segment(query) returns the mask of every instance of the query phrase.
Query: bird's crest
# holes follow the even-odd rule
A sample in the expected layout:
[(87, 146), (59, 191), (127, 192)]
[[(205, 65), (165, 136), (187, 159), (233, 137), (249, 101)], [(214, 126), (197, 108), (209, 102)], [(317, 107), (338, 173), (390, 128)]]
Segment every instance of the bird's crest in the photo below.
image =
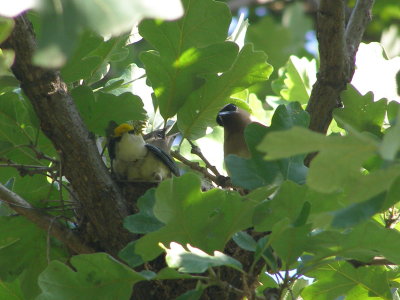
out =
[(134, 130), (134, 127), (132, 125), (125, 123), (122, 124), (118, 126), (114, 129), (114, 135), (115, 137), (119, 137), (123, 135), (124, 133), (129, 132)]
[(133, 124), (123, 123), (118, 126), (114, 128), (114, 137), (120, 137), (125, 133), (127, 132), (137, 134), (135, 135), (142, 134), (143, 128), (145, 127), (146, 123), (142, 121), (135, 121)]

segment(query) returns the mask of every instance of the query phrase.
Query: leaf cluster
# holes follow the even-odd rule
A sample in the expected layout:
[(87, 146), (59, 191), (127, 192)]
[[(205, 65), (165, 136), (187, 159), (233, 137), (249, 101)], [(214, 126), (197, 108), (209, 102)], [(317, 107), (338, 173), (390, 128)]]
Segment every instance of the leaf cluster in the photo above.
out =
[[(119, 252), (118, 260), (105, 253), (86, 254), (71, 256), (62, 244), (45, 233), (0, 201), (0, 299), (130, 299), (133, 288), (147, 282), (187, 281), (196, 283), (175, 299), (199, 299), (215, 287), (239, 297), (265, 299), (272, 294), (282, 298), (322, 299), (379, 297), (385, 299), (398, 298), (400, 234), (398, 230), (400, 169), (399, 156), (400, 115), (394, 68), (400, 66), (397, 58), (387, 59), (378, 43), (361, 46), (374, 64), (380, 64), (379, 73), (390, 85), (366, 85), (362, 76), (367, 64), (360, 59), (354, 82), (342, 95), (343, 107), (334, 111), (334, 121), (327, 136), (308, 130), (309, 116), (303, 107), (308, 101), (320, 62), (309, 53), (303, 57), (305, 33), (312, 26), (297, 4), (287, 7), (286, 16), (292, 16), (292, 22), (266, 17), (249, 29), (246, 42), (242, 44), (227, 34), (232, 17), (225, 3), (209, 0), (194, 0), (168, 1), (170, 8), (156, 0), (158, 8), (147, 6), (146, 1), (100, 1), (60, 1), (62, 14), (52, 1), (42, 1), (45, 5), (28, 13), (38, 37), (38, 50), (34, 58), (36, 64), (47, 67), (58, 67), (85, 124), (96, 140), (101, 154), (108, 122), (148, 121), (149, 131), (163, 125), (170, 119), (176, 120), (175, 130), (181, 133), (180, 153), (190, 158), (187, 141), (196, 143), (220, 172), (229, 171), (233, 189), (214, 188), (202, 190), (205, 179), (198, 173), (180, 164), (185, 174), (162, 182), (137, 200), (137, 213), (124, 218), (124, 227), (137, 237)], [(30, 101), (20, 88), (10, 69), (14, 57), (11, 50), (0, 51), (0, 181), (35, 207), (45, 211), (73, 232), (80, 230), (76, 214), (80, 203), (62, 172), (62, 162), (49, 137), (44, 135)], [(215, 121), (216, 114), (226, 103), (235, 103), (261, 118), (247, 127), (244, 134), (252, 158), (227, 156), (222, 164), (222, 134)], [(12, 19), (2, 18), (0, 22), (0, 43), (8, 37), (13, 27)], [(223, 276), (224, 272), (233, 274), (247, 284), (237, 285)], [(309, 153), (317, 153), (308, 168), (304, 164), (304, 160)], [(152, 267), (162, 254), (163, 268)], [(138, 39), (134, 32), (127, 32), (138, 22)], [(103, 157), (105, 165), (109, 167), (107, 158)]]

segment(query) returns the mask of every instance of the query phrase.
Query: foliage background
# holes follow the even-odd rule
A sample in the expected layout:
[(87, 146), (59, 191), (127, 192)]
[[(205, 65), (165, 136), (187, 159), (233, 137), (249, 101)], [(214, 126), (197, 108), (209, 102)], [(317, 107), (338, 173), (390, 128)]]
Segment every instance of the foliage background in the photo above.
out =
[[(2, 192), (0, 206), (0, 299), (130, 299), (133, 285), (139, 295), (140, 282), (157, 282), (171, 279), (194, 283), (179, 295), (167, 294), (170, 299), (196, 299), (212, 294), (215, 287), (237, 297), (327, 299), (398, 298), (400, 251), (398, 224), (400, 123), (399, 102), (400, 39), (399, 34), (400, 8), (395, 0), (376, 1), (372, 13), (373, 17), (358, 51), (354, 78), (340, 97), (344, 107), (335, 110), (327, 136), (308, 130), (309, 116), (305, 111), (320, 65), (315, 36), (316, 1), (274, 1), (237, 5), (237, 1), (155, 1), (153, 6), (144, 1), (116, 0), (98, 3), (94, 1), (60, 1), (57, 6), (51, 1), (22, 1), (20, 8), (0, 3), (0, 41), (5, 42), (14, 25), (11, 18), (26, 9), (32, 9), (27, 14), (34, 27), (38, 47), (32, 61), (40, 67), (60, 70), (61, 75), (87, 128), (94, 137), (100, 154), (108, 121), (148, 120), (148, 131), (159, 128), (167, 118), (177, 118), (176, 128), (182, 135), (179, 153), (189, 159), (204, 164), (192, 151), (187, 139), (199, 145), (204, 155), (222, 173), (229, 167), (232, 185), (250, 191), (246, 196), (230, 189), (216, 188), (202, 193), (200, 174), (181, 164), (183, 176), (168, 180), (149, 190), (138, 200), (136, 213), (125, 218), (122, 225), (133, 234), (129, 244), (116, 255), (104, 245), (95, 249), (97, 253), (74, 255), (68, 245), (50, 236), (53, 223), (59, 223), (78, 237), (81, 229), (78, 217), (81, 201), (70, 178), (62, 173), (63, 154), (45, 132), (42, 120), (10, 69), (15, 53), (3, 46), (0, 57), (0, 183), (52, 219), (44, 231), (11, 208)], [(247, 127), (245, 136), (253, 158), (227, 157), (224, 164), (222, 149), (223, 131), (216, 126), (215, 115), (227, 103), (234, 103), (250, 111), (263, 125), (255, 123)], [(236, 286), (221, 275), (228, 268), (254, 285)], [(239, 20), (240, 12), (245, 12), (250, 26), (228, 40)], [(165, 253), (165, 268), (148, 267), (159, 255)], [(319, 151), (309, 167), (303, 165), (306, 154)], [(230, 251), (231, 247), (247, 253), (248, 261)], [(155, 288), (147, 297), (160, 297)], [(357, 1), (346, 1), (351, 9)], [(226, 287), (229, 283), (237, 289), (232, 291)], [(107, 157), (101, 158), (108, 167)]]

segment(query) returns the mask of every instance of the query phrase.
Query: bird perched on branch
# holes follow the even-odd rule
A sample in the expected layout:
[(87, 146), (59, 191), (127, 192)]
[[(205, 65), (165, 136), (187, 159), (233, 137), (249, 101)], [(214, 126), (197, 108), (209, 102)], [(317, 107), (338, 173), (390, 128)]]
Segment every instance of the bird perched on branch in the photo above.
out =
[(112, 137), (109, 139), (108, 150), (111, 161), (112, 170), (116, 177), (121, 180), (134, 181), (159, 182), (174, 175), (179, 176), (179, 170), (174, 161), (168, 153), (172, 142), (166, 137), (164, 132), (164, 139), (161, 131), (156, 134), (147, 142), (144, 139), (141, 132), (142, 130), (141, 126), (134, 126), (124, 123), (114, 128)]
[(250, 118), (250, 114), (246, 111), (240, 108), (233, 104), (228, 104), (221, 109), (217, 116), (216, 120), (218, 124), (224, 128), (224, 157), (231, 154), (246, 158), (250, 157), (250, 153), (245, 140), (244, 134), (244, 130), (247, 125), (253, 121)]

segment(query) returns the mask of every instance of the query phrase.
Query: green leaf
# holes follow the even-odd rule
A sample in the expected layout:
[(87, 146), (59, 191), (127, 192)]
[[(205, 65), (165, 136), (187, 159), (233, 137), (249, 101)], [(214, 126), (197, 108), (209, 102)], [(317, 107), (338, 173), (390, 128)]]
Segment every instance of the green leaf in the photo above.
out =
[(184, 273), (179, 273), (176, 269), (168, 268), (170, 267), (165, 267), (160, 271), (158, 272), (156, 277), (154, 278), (158, 280), (173, 279), (192, 279), (193, 277), (192, 275)]
[(165, 225), (155, 217), (153, 213), (153, 208), (156, 200), (155, 195), (155, 189), (149, 189), (143, 196), (139, 198), (137, 204), (139, 211), (139, 213), (129, 216), (124, 219), (124, 227), (130, 231), (130, 232), (143, 234), (155, 231), (163, 227)]
[(203, 289), (195, 289), (197, 290), (192, 290), (188, 291), (181, 295), (177, 298), (174, 300), (196, 300), (200, 299), (201, 296), (203, 292)]
[(3, 280), (9, 281), (13, 280), (27, 268), (33, 264), (38, 264), (45, 268), (46, 240), (46, 234), (33, 224), (22, 217), (1, 217), (0, 222), (2, 230), (0, 232), (0, 279)]
[[(0, 76), (0, 91), (2, 94), (8, 92), (12, 91), (20, 87), (20, 82), (13, 76), (9, 74), (2, 74), (4, 75)], [(6, 73), (8, 73), (9, 70), (7, 64), (8, 66), (8, 58), (9, 60), (8, 53), (5, 58), (5, 62), (6, 64), (1, 67), (0, 66), (0, 71), (2, 67), (3, 69), (3, 71), (7, 69)], [(14, 61), (14, 59), (11, 60)]]
[(36, 149), (43, 152), (49, 156), (55, 156), (56, 152), (52, 144), (39, 130), (39, 126), (37, 118), (29, 101), (21, 95), (13, 92), (8, 92), (0, 95), (0, 152), (4, 156), (12, 160), (22, 164), (26, 164), (48, 166), (48, 161), (43, 162), (38, 159), (36, 153), (29, 149), (28, 145), (36, 144)]
[(307, 184), (314, 189), (321, 192), (333, 192), (349, 182), (349, 180), (361, 176), (360, 168), (365, 161), (374, 155), (377, 150), (377, 145), (375, 141), (368, 136), (360, 134), (356, 135), (340, 136), (325, 136), (300, 127), (293, 127), (292, 129), (280, 132), (272, 132), (265, 137), (258, 148), (261, 151), (268, 153), (265, 158), (270, 160), (319, 151), (319, 153), (312, 161), (307, 179)]
[(391, 207), (398, 203), (400, 200), (398, 197), (399, 194), (400, 196), (400, 177), (397, 177), (392, 183), (390, 187), (389, 189), (388, 187), (387, 195), (384, 202), (382, 206), (382, 210), (386, 210)]
[(15, 146), (23, 144), (28, 144), (34, 139), (35, 131), (29, 119), (31, 112), (31, 106), (26, 100), (15, 93), (11, 92), (0, 95), (0, 132), (0, 139), (9, 143), (10, 144)]
[(275, 280), (273, 279), (271, 275), (267, 273), (265, 267), (264, 267), (258, 277), (258, 280), (260, 284), (256, 289), (256, 295), (259, 296), (263, 297), (268, 297), (272, 296), (271, 298), (275, 298), (273, 296), (278, 296), (279, 292), (279, 287)]
[(301, 294), (303, 298), (312, 300), (315, 299), (322, 300), (335, 299), (340, 296), (351, 294), (356, 289), (363, 289), (366, 297), (378, 297), (381, 299), (392, 299), (389, 283), (385, 275), (385, 267), (379, 266), (372, 266), (356, 268), (345, 262), (337, 262), (323, 266), (312, 272), (306, 275), (317, 279), (316, 282), (305, 288)]
[[(390, 189), (393, 183), (397, 178), (400, 174), (400, 165), (394, 165), (384, 168), (373, 171), (358, 177), (354, 178), (345, 185), (345, 196), (342, 200), (344, 205), (350, 205), (364, 201), (368, 200), (377, 195)], [(381, 206), (383, 211), (391, 206), (384, 205), (386, 206)], [(368, 189), (364, 188), (368, 185)]]
[(277, 164), (274, 162), (268, 162), (263, 159), (263, 155), (256, 150), (255, 147), (259, 141), (261, 136), (264, 136), (269, 130), (268, 128), (258, 123), (252, 123), (247, 126), (245, 130), (245, 137), (250, 151), (253, 156), (249, 159), (242, 158), (234, 155), (228, 155), (225, 159), (226, 166), (233, 184), (250, 190), (264, 186), (278, 184), (282, 175)]
[(0, 287), (0, 299), (15, 300), (26, 300), (21, 290), (19, 280), (16, 280), (12, 282), (1, 282)]
[(393, 125), (387, 130), (380, 146), (379, 152), (382, 158), (389, 161), (393, 161), (395, 159), (400, 148), (400, 142), (398, 137), (400, 136), (400, 111), (399, 109), (396, 119), (395, 124)]
[(372, 220), (358, 224), (355, 228), (341, 232), (335, 231), (323, 231), (312, 236), (307, 246), (307, 252), (315, 254), (314, 258), (306, 263), (307, 267), (318, 265), (323, 258), (338, 256), (341, 258), (354, 259), (361, 261), (367, 262), (378, 256), (384, 257), (396, 264), (400, 262), (400, 256), (396, 247), (400, 247), (400, 233), (396, 230), (386, 228)]
[(381, 210), (386, 196), (386, 191), (377, 195), (366, 201), (354, 204), (334, 213), (334, 217), (332, 221), (332, 226), (339, 228), (344, 228), (353, 226), (371, 217)]
[(308, 102), (311, 92), (312, 87), (316, 79), (315, 75), (317, 72), (316, 60), (314, 58), (310, 61), (306, 58), (299, 58), (295, 56), (290, 56), (289, 60), (282, 71), (281, 69), (279, 73), (283, 73), (279, 79), (273, 83), (276, 90), (279, 84), (279, 93), (283, 99), (290, 101), (297, 101), (302, 104), (306, 104)]
[(137, 240), (131, 242), (121, 250), (118, 254), (118, 256), (126, 262), (129, 266), (134, 267), (138, 266), (144, 263), (143, 259), (140, 255), (136, 254), (136, 246)]
[(241, 232), (238, 232), (233, 235), (233, 239), (238, 246), (245, 250), (254, 252), (255, 251), (257, 246), (257, 242), (254, 240), (252, 236), (247, 233), (243, 231), (239, 231)]
[(248, 44), (243, 47), (231, 69), (220, 76), (213, 75), (207, 76), (206, 82), (198, 89), (192, 93), (187, 101), (178, 112), (178, 126), (185, 138), (194, 139), (204, 136), (207, 126), (215, 125), (215, 117), (220, 109), (229, 99), (231, 95), (237, 93), (258, 82), (267, 80), (272, 71), (272, 66), (267, 63), (265, 53), (254, 51), (252, 45)]
[(272, 248), (276, 251), (278, 257), (282, 259), (286, 268), (295, 263), (303, 252), (309, 242), (308, 236), (311, 230), (310, 224), (296, 227), (289, 226), (287, 218), (283, 220), (274, 225), (270, 239)]
[(119, 61), (127, 57), (129, 50), (125, 46), (129, 37), (130, 36), (126, 34), (118, 37), (112, 38), (106, 41), (107, 42), (102, 41), (95, 49), (88, 54), (85, 58), (89, 60), (90, 66), (92, 62), (97, 62), (97, 64), (93, 65), (94, 67), (90, 72), (90, 76), (87, 78), (85, 78), (88, 84), (91, 84), (100, 80), (109, 72), (110, 63)]
[(374, 102), (373, 95), (372, 93), (368, 93), (363, 96), (352, 86), (349, 86), (341, 95), (341, 99), (344, 105), (344, 108), (339, 108), (335, 109), (334, 114), (335, 119), (339, 126), (347, 130), (346, 125), (347, 124), (360, 132), (367, 131), (379, 136), (381, 135), (381, 129), (385, 116), (387, 105), (387, 100), (384, 99)]
[(190, 48), (183, 52), (172, 61), (159, 55), (153, 51), (145, 52), (140, 57), (146, 67), (147, 74), (150, 80), (159, 104), (161, 114), (166, 118), (174, 116), (186, 101), (192, 91), (196, 89), (201, 81), (198, 76), (209, 74), (215, 74), (219, 72), (227, 71), (232, 64), (237, 55), (238, 51), (237, 45), (231, 42), (222, 42), (202, 48)]
[(281, 263), (275, 253), (271, 246), (270, 235), (266, 235), (258, 240), (256, 250), (254, 256), (254, 261), (257, 262), (261, 258), (263, 258), (266, 263), (268, 270), (269, 270), (273, 271), (270, 273), (274, 273), (278, 271), (279, 266)]
[(102, 136), (104, 135), (105, 128), (107, 128), (109, 120), (112, 120), (118, 123), (122, 123), (131, 120), (146, 120), (145, 113), (140, 98), (130, 93), (125, 93), (118, 96), (105, 93), (97, 93), (96, 98), (90, 88), (84, 86), (80, 86), (71, 91), (71, 93), (80, 112), (84, 120), (90, 131)]
[(78, 0), (54, 2), (50, 0), (44, 0), (39, 11), (40, 15), (41, 25), (38, 38), (39, 46), (39, 51), (35, 54), (34, 59), (35, 63), (47, 67), (59, 67), (64, 65), (68, 58), (77, 46), (77, 42), (80, 34), (84, 29), (90, 29), (103, 36), (119, 36), (124, 33), (128, 33), (141, 20), (146, 17), (158, 18), (170, 20), (180, 17), (183, 13), (183, 9), (179, 0), (162, 0), (152, 1), (150, 4), (144, 0), (135, 1), (127, 0), (113, 0), (103, 1), (90, 0), (83, 2)]
[[(399, 103), (395, 101), (390, 101), (387, 106), (387, 114), (388, 120), (391, 126), (395, 125), (398, 114), (400, 110), (400, 103)], [(400, 87), (400, 84), (399, 85)]]
[(264, 155), (256, 148), (260, 142), (260, 138), (271, 132), (289, 128), (295, 125), (303, 126), (307, 126), (309, 118), (307, 113), (302, 110), (301, 106), (297, 103), (291, 103), (287, 106), (281, 105), (277, 108), (273, 117), (271, 127), (268, 128), (257, 123), (253, 123), (248, 125), (245, 130), (245, 138), (251, 154), (251, 159), (246, 159), (230, 155), (225, 158), (226, 166), (231, 178), (233, 184), (251, 190), (261, 186), (278, 184), (283, 179), (289, 179), (299, 183), (304, 183), (307, 169), (304, 165), (304, 155), (277, 161), (264, 161)]
[(66, 63), (67, 59), (72, 53), (77, 44), (79, 33), (82, 28), (82, 24), (80, 18), (79, 10), (75, 5), (73, 1), (59, 1), (56, 3), (50, 0), (43, 0), (42, 7), (39, 20), (40, 28), (37, 35), (38, 48), (33, 57), (33, 62), (38, 65), (43, 67), (54, 68), (60, 67)]
[(316, 192), (305, 185), (299, 185), (289, 181), (285, 181), (280, 187), (278, 191), (273, 197), (259, 204), (256, 208), (253, 218), (253, 222), (257, 231), (271, 231), (274, 225), (283, 219), (288, 219), (293, 226), (298, 226), (307, 219), (307, 223), (313, 223), (313, 227), (322, 227), (327, 225), (331, 221), (332, 217), (326, 214), (344, 207), (342, 203), (343, 196), (339, 193), (335, 193), (329, 194)]
[(298, 227), (305, 225), (307, 223), (309, 215), (310, 215), (311, 205), (308, 201), (304, 202), (304, 203), (297, 219), (294, 221), (293, 226)]
[(81, 34), (77, 47), (72, 54), (66, 65), (61, 69), (61, 75), (64, 81), (71, 83), (83, 79), (88, 79), (103, 61), (103, 57), (98, 53), (94, 52), (94, 50), (104, 43), (103, 39), (101, 37), (89, 32), (84, 32), (86, 33)]
[(150, 3), (144, 0), (135, 1), (133, 2), (129, 0), (116, 0), (100, 1), (90, 0), (83, 2), (78, 0), (74, 0), (75, 4), (78, 9), (83, 20), (92, 29), (102, 35), (119, 35), (130, 30), (143, 18), (153, 18), (170, 20), (182, 17), (183, 11), (180, 1), (176, 0), (157, 0)]
[(145, 277), (122, 264), (105, 253), (96, 253), (94, 254), (80, 255), (72, 257), (70, 262), (74, 270), (59, 261), (52, 261), (39, 277), (39, 285), (42, 290), (42, 294), (37, 298), (38, 300), (63, 299), (112, 299), (130, 299), (133, 284), (146, 279)]
[(155, 47), (159, 51), (161, 56), (173, 58), (177, 58), (186, 50), (193, 47), (201, 48), (214, 43), (223, 42), (227, 37), (227, 32), (231, 19), (229, 9), (226, 4), (210, 0), (182, 0), (185, 10), (185, 15), (179, 20), (172, 22), (162, 22), (150, 20), (146, 20), (142, 21), (139, 27), (140, 34)]
[(291, 285), (290, 290), (286, 291), (285, 296), (284, 294), (283, 300), (299, 299), (300, 297), (300, 295), (303, 289), (309, 285), (309, 281), (305, 279), (300, 278), (300, 279), (295, 280), (295, 282)]
[(15, 59), (15, 54), (13, 50), (4, 49), (0, 49), (0, 76), (2, 77), (5, 75), (9, 75), (10, 69)]
[(229, 240), (235, 232), (245, 229), (251, 226), (251, 218), (254, 208), (258, 202), (244, 199), (236, 192), (213, 189), (203, 193), (200, 189), (200, 181), (198, 177), (192, 173), (188, 173), (183, 176), (164, 181), (159, 186), (156, 191), (156, 203), (153, 209), (154, 214), (158, 220), (166, 224), (166, 225), (158, 230), (148, 234), (136, 241), (134, 249), (135, 253), (141, 256), (144, 261), (150, 260), (156, 257), (160, 254), (161, 250), (158, 245), (160, 242), (165, 244), (175, 241), (181, 243), (188, 243), (205, 251), (210, 252), (217, 250), (223, 250), (224, 246)]
[(163, 248), (166, 252), (166, 262), (170, 268), (178, 268), (178, 272), (189, 273), (201, 273), (205, 272), (208, 268), (222, 266), (228, 266), (237, 270), (242, 271), (242, 266), (240, 262), (218, 251), (214, 251), (213, 256), (209, 255), (203, 251), (197, 248), (187, 245), (188, 250), (185, 250), (183, 246), (177, 243), (173, 242), (170, 245), (170, 249), (166, 248), (163, 244)]
[(140, 91), (136, 90), (141, 87), (137, 85), (139, 80), (143, 77), (144, 80), (145, 70), (140, 68), (135, 64), (131, 64), (126, 66), (123, 71), (121, 75), (110, 80), (106, 84), (102, 90), (104, 92), (109, 92), (117, 96), (126, 92), (131, 92), (135, 94)]
[(199, 86), (199, 75), (214, 74), (228, 70), (237, 56), (238, 48), (234, 43), (226, 42), (228, 28), (232, 17), (226, 4), (209, 0), (184, 0), (185, 14), (182, 19), (172, 22), (161, 22), (153, 20), (144, 20), (139, 27), (140, 34), (158, 50), (158, 53), (151, 51), (142, 54), (141, 59), (146, 67), (146, 71), (156, 95), (162, 116), (166, 119), (174, 116), (187, 99), (192, 91)]
[[(49, 205), (49, 201), (54, 200), (60, 201), (60, 191), (56, 183), (50, 183), (47, 178), (42, 175), (35, 175), (31, 176), (20, 177), (16, 178), (15, 182), (13, 186), (13, 191), (23, 198), (30, 201), (29, 202), (33, 205), (38, 208), (48, 207), (52, 205), (60, 205), (60, 203), (54, 202)], [(63, 190), (63, 196), (67, 196), (65, 194), (66, 190)]]
[(400, 53), (400, 41), (398, 37), (400, 33), (399, 29), (399, 25), (393, 24), (383, 30), (380, 42), (385, 51), (385, 53), (389, 58), (393, 58), (399, 55)]
[[(262, 50), (267, 53), (272, 64), (276, 70), (285, 64), (291, 54), (292, 55), (298, 53), (304, 46), (304, 38), (298, 43), (294, 43), (299, 37), (304, 37), (306, 32), (311, 29), (310, 25), (302, 28), (297, 22), (296, 30), (302, 29), (302, 34), (296, 34), (292, 29), (293, 26), (286, 26), (289, 24), (278, 24), (272, 16), (265, 16), (257, 23), (250, 26), (247, 32), (247, 39), (254, 44), (255, 49)], [(267, 31), (269, 34), (267, 40), (264, 36)], [(290, 20), (289, 16), (286, 20)], [(272, 44), (271, 41), (275, 41)]]

